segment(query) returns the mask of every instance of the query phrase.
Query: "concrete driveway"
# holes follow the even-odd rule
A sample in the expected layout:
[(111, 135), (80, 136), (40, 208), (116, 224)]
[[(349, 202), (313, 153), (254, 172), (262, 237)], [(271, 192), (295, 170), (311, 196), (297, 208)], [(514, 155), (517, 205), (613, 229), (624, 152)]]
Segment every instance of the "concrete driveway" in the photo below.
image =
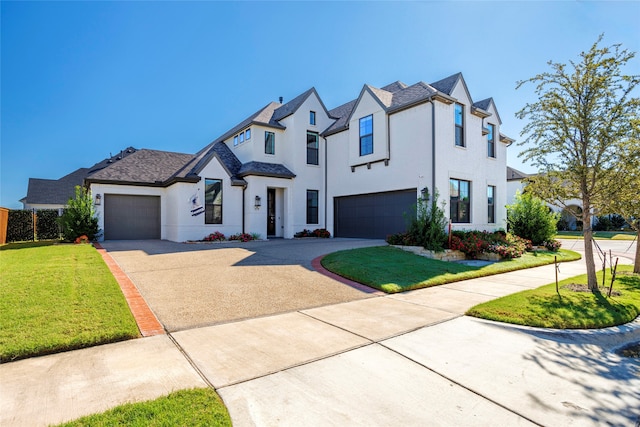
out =
[(374, 291), (363, 287), (351, 287), (320, 274), (312, 269), (311, 262), (316, 257), (340, 250), (386, 244), (381, 240), (351, 239), (305, 239), (195, 244), (178, 243), (166, 241), (106, 241), (102, 245), (131, 279), (165, 328), (170, 332), (175, 331), (286, 312), (367, 298), (372, 296)]

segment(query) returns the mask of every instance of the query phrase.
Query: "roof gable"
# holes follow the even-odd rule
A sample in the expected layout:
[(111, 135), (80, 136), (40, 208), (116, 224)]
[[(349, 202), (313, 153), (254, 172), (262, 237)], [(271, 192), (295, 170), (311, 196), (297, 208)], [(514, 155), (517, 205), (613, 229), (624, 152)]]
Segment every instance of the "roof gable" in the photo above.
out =
[(499, 124), (503, 124), (500, 117), (496, 106), (494, 101), (492, 97), (479, 101), (473, 104), (473, 107), (479, 108), (484, 111), (492, 115), (494, 114), (489, 110), (493, 109), (497, 118)]

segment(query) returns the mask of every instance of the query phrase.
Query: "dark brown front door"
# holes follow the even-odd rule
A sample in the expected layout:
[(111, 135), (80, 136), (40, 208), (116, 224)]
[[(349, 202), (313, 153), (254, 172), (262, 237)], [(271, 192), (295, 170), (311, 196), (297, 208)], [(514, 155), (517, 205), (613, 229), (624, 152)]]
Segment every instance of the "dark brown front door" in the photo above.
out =
[(276, 233), (276, 216), (275, 189), (269, 188), (267, 191), (267, 236), (274, 236)]

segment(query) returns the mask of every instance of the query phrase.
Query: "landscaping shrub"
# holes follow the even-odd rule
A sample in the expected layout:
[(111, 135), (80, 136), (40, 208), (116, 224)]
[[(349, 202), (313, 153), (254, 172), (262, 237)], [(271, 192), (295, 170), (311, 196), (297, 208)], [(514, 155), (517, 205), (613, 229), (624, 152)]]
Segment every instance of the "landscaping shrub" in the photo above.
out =
[(7, 242), (26, 241), (34, 241), (33, 218), (33, 212), (30, 210), (9, 210), (8, 214), (7, 235)]
[(226, 239), (223, 233), (217, 231), (213, 233), (212, 233), (207, 236), (203, 237), (203, 241), (211, 242), (214, 241), (222, 241), (226, 240)]
[(36, 235), (38, 240), (51, 240), (60, 238), (60, 228), (58, 223), (59, 213), (57, 209), (42, 209), (36, 211), (37, 218), (36, 223)]
[(400, 233), (387, 236), (386, 240), (389, 244), (411, 246), (421, 246), (428, 250), (437, 251), (442, 251), (448, 238), (445, 229), (447, 222), (444, 212), (444, 201), (442, 204), (442, 208), (438, 207), (438, 199), (439, 195), (437, 190), (432, 198), (429, 197), (428, 191), (425, 190), (425, 196), (417, 201), (415, 215), (412, 215), (406, 233)]
[(561, 245), (561, 242), (556, 240), (548, 240), (550, 241), (546, 241), (542, 244), (546, 247), (547, 250), (551, 251), (556, 252), (560, 249)]
[(309, 237), (329, 238), (331, 235), (329, 231), (323, 228), (321, 229), (316, 229), (312, 231), (310, 230), (304, 229), (301, 231), (294, 234), (294, 237), (298, 238)]
[(68, 201), (68, 206), (64, 211), (63, 215), (59, 218), (59, 222), (62, 228), (64, 239), (72, 241), (81, 236), (86, 235), (90, 240), (94, 240), (99, 234), (98, 219), (94, 207), (91, 192), (82, 187), (76, 185), (75, 190), (75, 198)]
[(450, 249), (458, 250), (464, 253), (468, 258), (475, 259), (482, 253), (495, 253), (506, 259), (511, 259), (520, 257), (526, 251), (532, 249), (531, 241), (519, 237), (510, 233), (498, 232), (491, 233), (484, 231), (455, 231), (452, 232)]
[(228, 238), (229, 241), (233, 241), (235, 240), (243, 242), (247, 242), (253, 240), (254, 240), (254, 238), (252, 234), (244, 233), (238, 233), (236, 234), (230, 235)]
[(556, 233), (559, 214), (552, 212), (542, 200), (533, 196), (529, 193), (517, 193), (513, 204), (507, 206), (507, 222), (509, 226), (509, 231), (516, 235), (526, 239), (531, 240), (534, 245), (539, 245), (548, 240), (552, 240)]
[(622, 229), (627, 225), (625, 220), (622, 216), (615, 214), (611, 215), (597, 216), (596, 221), (593, 227), (593, 231), (618, 231)]

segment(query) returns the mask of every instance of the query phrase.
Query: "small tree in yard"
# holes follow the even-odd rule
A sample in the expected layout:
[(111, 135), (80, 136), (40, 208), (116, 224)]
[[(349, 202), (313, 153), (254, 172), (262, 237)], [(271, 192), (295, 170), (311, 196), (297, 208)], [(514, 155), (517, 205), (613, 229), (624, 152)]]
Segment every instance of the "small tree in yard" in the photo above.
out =
[(509, 227), (509, 231), (518, 236), (530, 240), (535, 245), (540, 245), (553, 239), (557, 230), (557, 224), (560, 215), (551, 211), (544, 201), (534, 196), (528, 192), (524, 193), (517, 192), (514, 203), (507, 206), (507, 222)]
[(582, 212), (575, 215), (584, 225), (585, 258), (589, 288), (593, 293), (598, 291), (592, 241), (592, 216), (596, 211), (604, 213), (609, 200), (616, 198), (620, 188), (614, 184), (620, 178), (618, 166), (628, 151), (629, 145), (638, 134), (640, 99), (630, 95), (640, 82), (640, 75), (624, 75), (622, 68), (636, 55), (617, 45), (600, 48), (601, 36), (588, 52), (581, 52), (579, 62), (571, 61), (569, 67), (565, 64), (549, 62), (551, 70), (518, 83), (518, 88), (527, 83), (532, 83), (539, 98), (536, 102), (527, 105), (516, 114), (518, 118), (529, 119), (529, 123), (523, 128), (522, 135), (527, 137), (519, 145), (530, 144), (520, 155), (544, 172), (533, 179), (528, 189), (535, 195), (552, 204), (566, 207), (567, 200), (576, 198), (582, 201)]
[(416, 216), (411, 222), (406, 233), (413, 236), (417, 242), (426, 249), (436, 251), (442, 251), (447, 238), (445, 230), (447, 223), (443, 208), (438, 207), (438, 199), (439, 195), (437, 190), (431, 199), (427, 191), (424, 192), (424, 197), (418, 200), (416, 210)]
[(66, 240), (74, 241), (78, 237), (85, 235), (92, 241), (99, 234), (98, 219), (93, 204), (93, 200), (90, 192), (81, 186), (75, 186), (75, 198), (69, 200), (63, 214), (59, 220), (63, 231), (63, 235)]

